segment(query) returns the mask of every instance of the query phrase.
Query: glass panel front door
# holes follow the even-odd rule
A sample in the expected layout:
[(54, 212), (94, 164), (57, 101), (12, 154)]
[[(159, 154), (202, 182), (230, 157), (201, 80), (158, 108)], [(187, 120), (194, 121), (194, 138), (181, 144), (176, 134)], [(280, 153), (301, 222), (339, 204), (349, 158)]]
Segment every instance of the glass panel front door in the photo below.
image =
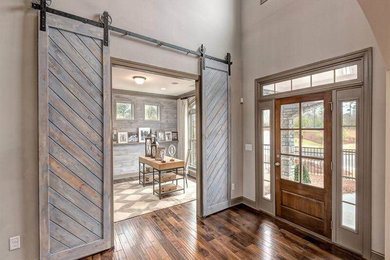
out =
[(275, 100), (275, 144), (276, 202), (277, 215), (325, 236), (330, 237), (331, 233), (330, 227), (331, 219), (331, 166), (331, 123), (332, 119), (330, 106), (331, 98), (331, 92), (322, 93)]

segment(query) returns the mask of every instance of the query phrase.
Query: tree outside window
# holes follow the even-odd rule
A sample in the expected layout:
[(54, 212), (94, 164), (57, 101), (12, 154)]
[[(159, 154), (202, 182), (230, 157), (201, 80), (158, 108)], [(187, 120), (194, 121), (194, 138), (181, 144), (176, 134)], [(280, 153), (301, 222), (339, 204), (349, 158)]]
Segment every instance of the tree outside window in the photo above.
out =
[(116, 119), (119, 120), (131, 120), (133, 119), (132, 112), (132, 104), (128, 103), (122, 103), (118, 102), (117, 104), (116, 102)]
[(157, 105), (145, 105), (145, 120), (160, 120), (160, 107)]

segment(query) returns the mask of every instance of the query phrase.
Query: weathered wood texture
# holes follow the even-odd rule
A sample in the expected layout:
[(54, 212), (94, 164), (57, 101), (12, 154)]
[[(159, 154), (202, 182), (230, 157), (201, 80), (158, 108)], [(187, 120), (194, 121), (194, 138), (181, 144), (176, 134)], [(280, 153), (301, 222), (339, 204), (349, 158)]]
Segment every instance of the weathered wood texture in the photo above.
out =
[(206, 60), (206, 67), (202, 72), (202, 127), (203, 143), (202, 147), (203, 151), (202, 183), (203, 191), (203, 217), (219, 211), (228, 207), (230, 199), (230, 143), (229, 132), (230, 128), (229, 121), (230, 116), (229, 105), (229, 78), (227, 68), (224, 64), (216, 64), (212, 61)]
[[(114, 144), (113, 149), (113, 172), (115, 181), (116, 180), (136, 176), (138, 177), (138, 157), (145, 155), (145, 144), (141, 143), (137, 144)], [(175, 146), (177, 151), (179, 142), (175, 141), (170, 142), (159, 142), (159, 145), (166, 148), (166, 152), (171, 144)]]
[(101, 38), (101, 32), (92, 26), (87, 26), (65, 18), (49, 15), (47, 32), (40, 32), (40, 76), (47, 80), (40, 82), (40, 146), (42, 147), (40, 155), (40, 174), (45, 181), (40, 181), (41, 235), (41, 259), (68, 259), (107, 249), (111, 243), (109, 217), (110, 211), (110, 198), (105, 195), (109, 193), (111, 178), (111, 125), (109, 116), (111, 112), (111, 89), (107, 82), (107, 76), (109, 81), (109, 65), (102, 60), (107, 54), (103, 54), (103, 42)]
[[(168, 98), (156, 95), (151, 96), (139, 94), (135, 95), (130, 92), (124, 91), (123, 90), (119, 91), (114, 89), (112, 106), (113, 112), (113, 128), (120, 132), (121, 131), (138, 133), (138, 127), (150, 127), (153, 132), (157, 130), (177, 131), (177, 103), (176, 99)], [(113, 153), (113, 166), (114, 176), (116, 179), (121, 178), (121, 174), (126, 177), (131, 176), (138, 176), (138, 157), (144, 155), (144, 144), (139, 144), (137, 145), (126, 145), (114, 146)], [(123, 103), (131, 103), (134, 109), (134, 120), (116, 120), (116, 102)], [(144, 104), (155, 104), (160, 106), (160, 121), (152, 121), (144, 120)], [(167, 148), (171, 144), (175, 145), (177, 151), (178, 147), (176, 142), (160, 144)]]
[[(102, 238), (102, 202), (103, 150), (101, 145), (103, 138), (103, 117), (101, 113), (103, 105), (102, 98), (102, 62), (101, 57), (95, 57), (92, 51), (80, 39), (77, 34), (54, 28), (50, 28), (48, 33), (49, 39), (49, 84), (49, 159), (51, 163), (49, 167), (50, 174), (49, 179), (50, 227), (50, 236), (61, 244), (60, 248), (52, 244), (49, 252), (55, 253), (63, 250), (63, 246), (71, 248), (95, 241)], [(93, 200), (81, 192), (75, 184), (62, 177), (64, 173), (80, 179), (82, 186), (88, 187), (97, 192), (97, 200)], [(102, 42), (93, 42), (97, 48), (102, 50)], [(95, 143), (90, 141), (89, 133), (93, 133)], [(93, 93), (93, 99), (87, 92)], [(100, 107), (96, 112), (95, 107)]]
[(115, 247), (114, 260), (148, 259), (284, 259), (288, 260), (303, 259), (362, 259), (357, 256), (330, 244), (312, 239), (299, 232), (291, 227), (276, 220), (264, 214), (254, 212), (245, 206), (241, 205), (222, 211), (207, 218), (200, 218), (196, 216), (196, 202), (193, 201), (123, 221), (115, 224)]
[[(138, 95), (131, 95), (131, 91), (129, 94), (124, 94), (124, 90), (119, 93), (113, 90), (113, 100), (112, 104), (113, 114), (113, 128), (119, 131), (138, 132), (138, 128), (143, 127), (150, 127), (153, 132), (160, 129), (170, 131), (177, 131), (177, 100), (160, 96), (162, 97), (154, 96), (148, 96), (146, 93), (144, 96)], [(134, 109), (134, 120), (116, 120), (116, 103), (122, 103), (131, 103)], [(160, 105), (160, 120), (158, 121), (144, 120), (145, 116), (144, 105)]]

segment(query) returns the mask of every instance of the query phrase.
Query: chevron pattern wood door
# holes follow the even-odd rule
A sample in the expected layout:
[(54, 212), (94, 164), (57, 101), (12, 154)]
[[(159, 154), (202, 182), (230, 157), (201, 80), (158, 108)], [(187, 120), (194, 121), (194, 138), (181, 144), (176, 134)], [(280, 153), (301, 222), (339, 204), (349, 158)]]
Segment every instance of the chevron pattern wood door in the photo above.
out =
[(40, 233), (41, 259), (77, 259), (112, 247), (111, 192), (111, 98), (109, 48), (103, 45), (103, 29), (80, 23), (69, 19), (48, 14), (46, 32), (39, 31), (39, 105), (40, 149)]
[(205, 68), (202, 72), (202, 163), (203, 215), (204, 217), (227, 208), (230, 203), (230, 124), (230, 99), (229, 84), (228, 65), (208, 59), (205, 59)]

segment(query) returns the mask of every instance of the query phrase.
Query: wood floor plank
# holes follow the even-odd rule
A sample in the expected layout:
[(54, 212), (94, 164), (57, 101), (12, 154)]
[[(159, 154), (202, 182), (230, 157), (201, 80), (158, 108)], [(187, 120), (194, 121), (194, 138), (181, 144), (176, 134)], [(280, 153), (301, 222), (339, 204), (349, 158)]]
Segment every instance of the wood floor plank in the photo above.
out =
[(115, 223), (115, 249), (114, 260), (148, 259), (283, 259), (287, 260), (300, 259), (304, 260), (311, 259), (363, 259), (353, 254), (348, 252), (326, 242), (306, 240), (304, 236), (291, 227), (263, 214), (254, 212), (245, 206), (240, 205), (205, 218), (196, 217), (196, 201), (186, 203)]

